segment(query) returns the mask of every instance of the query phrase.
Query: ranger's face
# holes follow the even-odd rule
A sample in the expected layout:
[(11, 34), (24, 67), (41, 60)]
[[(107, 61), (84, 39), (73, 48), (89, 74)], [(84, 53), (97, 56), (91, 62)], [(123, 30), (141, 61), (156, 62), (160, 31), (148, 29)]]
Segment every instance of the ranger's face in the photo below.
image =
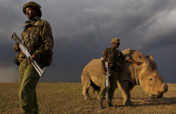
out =
[(26, 15), (28, 19), (33, 19), (35, 17), (37, 13), (35, 9), (31, 7), (27, 7), (26, 10)]
[(112, 43), (112, 47), (115, 49), (119, 47), (120, 43)]

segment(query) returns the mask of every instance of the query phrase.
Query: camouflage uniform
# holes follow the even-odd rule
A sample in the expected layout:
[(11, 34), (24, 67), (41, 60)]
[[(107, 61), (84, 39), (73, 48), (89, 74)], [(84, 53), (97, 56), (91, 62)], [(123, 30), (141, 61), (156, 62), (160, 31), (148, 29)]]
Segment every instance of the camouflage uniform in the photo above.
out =
[[(31, 55), (34, 54), (36, 55), (36, 59), (35, 59), (40, 66), (43, 67), (45, 66), (45, 62), (44, 53), (50, 50), (50, 52), (53, 48), (54, 43), (53, 42), (53, 38), (51, 29), (50, 25), (46, 20), (42, 20), (40, 19), (41, 15), (34, 17), (32, 20), (26, 21), (24, 28), (24, 30), (21, 34), (21, 38), (24, 42), (25, 45), (28, 49)], [(22, 108), (22, 113), (38, 113), (38, 106), (37, 101), (36, 88), (39, 78), (40, 78), (39, 75), (32, 65), (29, 62), (28, 64), (28, 60), (25, 55), (21, 52), (20, 52), (17, 58), (16, 58), (20, 64), (19, 75), (20, 88), (19, 93), (19, 98), (20, 104)]]
[[(106, 48), (104, 52), (103, 53), (103, 60), (106, 62), (108, 62), (109, 66), (108, 72), (110, 73), (109, 81), (110, 81), (109, 97), (111, 99), (112, 99), (114, 92), (117, 87), (117, 83), (118, 71), (119, 71), (121, 66), (120, 65), (121, 60), (125, 60), (128, 59), (126, 56), (121, 53), (121, 51), (116, 49), (117, 50), (115, 50), (111, 48)], [(106, 81), (105, 75), (103, 75), (102, 85), (99, 95), (100, 99), (104, 99), (105, 97), (105, 87), (106, 89), (105, 85)]]
[[(44, 52), (48, 51), (53, 49), (54, 42), (53, 44), (53, 38), (51, 28), (49, 23), (45, 20), (41, 20), (38, 16), (33, 19), (33, 20), (26, 21), (24, 30), (21, 34), (21, 37), (24, 42), (25, 45), (28, 49), (30, 53), (31, 54), (35, 54), (37, 56), (36, 60), (41, 66), (45, 66), (44, 59)], [(18, 61), (21, 62), (25, 57), (25, 56), (22, 52), (19, 54)]]

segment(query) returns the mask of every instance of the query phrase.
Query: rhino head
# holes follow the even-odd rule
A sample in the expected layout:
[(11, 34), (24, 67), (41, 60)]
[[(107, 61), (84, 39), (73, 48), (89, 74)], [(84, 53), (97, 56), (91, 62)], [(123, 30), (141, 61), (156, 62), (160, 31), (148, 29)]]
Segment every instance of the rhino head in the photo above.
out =
[(161, 98), (166, 91), (167, 93), (168, 87), (166, 83), (165, 83), (160, 75), (157, 71), (157, 66), (155, 60), (154, 62), (154, 58), (150, 55), (151, 56), (145, 56), (145, 59), (143, 60), (143, 64), (141, 64), (141, 68), (142, 67), (139, 73), (138, 72), (139, 76), (139, 82), (144, 92), (153, 98)]

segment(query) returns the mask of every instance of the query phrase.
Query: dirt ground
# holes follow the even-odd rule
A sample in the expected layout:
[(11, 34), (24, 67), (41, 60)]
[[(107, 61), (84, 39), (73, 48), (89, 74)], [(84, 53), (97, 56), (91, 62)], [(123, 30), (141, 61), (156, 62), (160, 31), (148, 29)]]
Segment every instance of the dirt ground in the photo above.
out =
[[(37, 87), (37, 93), (39, 108), (39, 114), (73, 114), (89, 114), (87, 113), (96, 114), (118, 114), (154, 114), (175, 114), (176, 112), (176, 84), (168, 84), (169, 90), (168, 88), (168, 92), (163, 95), (163, 98), (157, 99), (151, 99), (142, 91), (140, 86), (136, 86), (131, 92), (131, 99), (134, 104), (134, 106), (129, 106), (125, 107), (122, 105), (123, 99), (121, 94), (118, 88), (115, 92), (114, 98), (112, 102), (112, 104), (116, 106), (111, 108), (105, 107), (104, 109), (100, 109), (99, 106), (99, 102), (96, 98), (96, 97), (91, 88), (90, 88), (89, 92), (91, 97), (91, 100), (86, 100), (86, 102), (83, 98), (82, 91), (82, 87), (81, 83), (39, 83)], [(19, 114), (20, 112), (20, 107), (18, 101), (18, 87), (19, 87), (18, 83), (0, 83), (0, 114)], [(103, 102), (104, 106), (106, 106), (106, 101)]]

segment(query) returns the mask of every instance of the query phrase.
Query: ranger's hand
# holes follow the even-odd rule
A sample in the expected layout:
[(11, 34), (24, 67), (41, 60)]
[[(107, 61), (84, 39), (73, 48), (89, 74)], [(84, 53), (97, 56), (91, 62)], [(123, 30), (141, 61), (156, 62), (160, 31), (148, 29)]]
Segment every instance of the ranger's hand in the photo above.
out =
[(30, 62), (34, 60), (36, 56), (33, 54), (31, 59), (28, 59), (28, 63), (32, 63)]
[(34, 58), (36, 57), (33, 53), (32, 58), (32, 59), (36, 59)]
[(104, 70), (103, 69), (103, 74), (107, 75), (106, 74), (106, 71)]
[(13, 46), (14, 51), (16, 52), (20, 51), (19, 44), (19, 42), (16, 42)]

